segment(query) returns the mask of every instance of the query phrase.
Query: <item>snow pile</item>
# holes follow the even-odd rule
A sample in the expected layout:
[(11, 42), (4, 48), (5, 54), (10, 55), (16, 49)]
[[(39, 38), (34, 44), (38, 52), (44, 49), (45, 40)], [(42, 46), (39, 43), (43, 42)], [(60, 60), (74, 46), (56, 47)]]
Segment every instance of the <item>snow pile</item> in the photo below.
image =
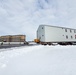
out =
[(28, 47), (23, 47), (15, 48), (5, 49), (8, 51), (1, 51), (4, 49), (1, 49), (0, 56), (0, 75), (76, 75), (76, 46), (32, 46)]

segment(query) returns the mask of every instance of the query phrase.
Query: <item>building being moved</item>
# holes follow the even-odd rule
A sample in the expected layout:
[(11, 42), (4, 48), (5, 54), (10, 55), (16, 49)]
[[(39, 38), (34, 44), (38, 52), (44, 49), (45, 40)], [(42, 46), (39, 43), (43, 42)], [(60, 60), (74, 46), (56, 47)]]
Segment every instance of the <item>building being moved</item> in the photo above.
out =
[(37, 39), (33, 40), (36, 42), (41, 44), (45, 44), (46, 46), (46, 44), (50, 45), (54, 43), (56, 43), (62, 45), (66, 45), (70, 44), (70, 45), (74, 43), (76, 43), (76, 29), (69, 28), (56, 26), (48, 25), (40, 25), (37, 31)]

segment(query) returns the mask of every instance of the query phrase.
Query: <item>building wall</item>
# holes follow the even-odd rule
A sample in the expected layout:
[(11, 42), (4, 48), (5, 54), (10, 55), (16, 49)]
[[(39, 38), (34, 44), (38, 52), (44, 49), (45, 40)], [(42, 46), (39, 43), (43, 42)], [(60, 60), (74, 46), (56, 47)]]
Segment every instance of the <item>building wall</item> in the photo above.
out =
[(37, 31), (37, 39), (41, 40), (39, 41), (44, 41), (45, 39), (45, 35), (44, 37), (45, 34), (44, 29), (45, 31), (45, 27), (43, 26), (39, 26), (38, 30)]
[[(63, 27), (50, 26), (44, 25), (40, 25), (39, 29), (38, 30), (39, 32), (38, 37), (39, 35), (38, 39), (39, 37), (43, 38), (39, 40), (41, 41), (44, 42), (71, 42), (69, 41), (74, 42), (72, 41), (76, 42), (76, 29), (67, 28)], [(43, 26), (44, 30), (45, 31), (41, 31), (40, 28), (42, 28)], [(46, 38), (43, 39), (44, 36)], [(44, 32), (44, 33), (43, 34), (43, 32)], [(42, 37), (42, 35), (43, 35), (43, 36)]]
[[(76, 36), (75, 38), (76, 34), (74, 31), (75, 29), (64, 28), (62, 27), (57, 27), (45, 26), (45, 41), (47, 42), (51, 41), (49, 42), (63, 42), (61, 41), (66, 42), (68, 42), (73, 41), (71, 42), (76, 41)], [(70, 31), (71, 29), (71, 33)]]

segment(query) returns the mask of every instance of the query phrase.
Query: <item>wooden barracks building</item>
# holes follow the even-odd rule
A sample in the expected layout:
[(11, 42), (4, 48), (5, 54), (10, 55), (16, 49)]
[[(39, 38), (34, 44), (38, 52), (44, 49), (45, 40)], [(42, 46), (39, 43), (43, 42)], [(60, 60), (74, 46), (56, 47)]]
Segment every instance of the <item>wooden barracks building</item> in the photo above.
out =
[(27, 36), (24, 35), (8, 35), (4, 36), (0, 36), (0, 42), (24, 42), (25, 41), (25, 37)]

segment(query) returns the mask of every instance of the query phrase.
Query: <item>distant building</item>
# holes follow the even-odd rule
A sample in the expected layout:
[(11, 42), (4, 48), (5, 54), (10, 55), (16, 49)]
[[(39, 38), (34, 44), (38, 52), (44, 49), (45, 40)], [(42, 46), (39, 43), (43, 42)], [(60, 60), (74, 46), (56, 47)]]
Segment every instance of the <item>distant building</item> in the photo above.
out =
[(23, 42), (27, 40), (25, 40), (26, 36), (24, 35), (8, 35), (4, 36), (0, 36), (0, 42)]

